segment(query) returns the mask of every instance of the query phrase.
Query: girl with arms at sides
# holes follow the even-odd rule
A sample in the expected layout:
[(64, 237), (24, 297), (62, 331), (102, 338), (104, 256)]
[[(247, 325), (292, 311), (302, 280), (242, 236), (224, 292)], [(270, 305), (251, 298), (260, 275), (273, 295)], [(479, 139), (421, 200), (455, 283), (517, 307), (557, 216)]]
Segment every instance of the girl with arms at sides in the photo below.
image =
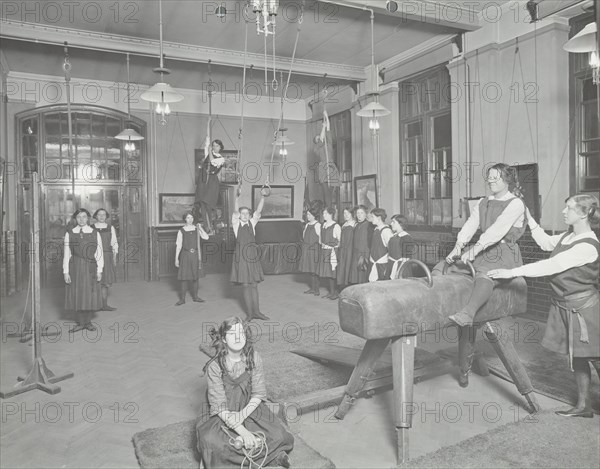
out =
[(66, 285), (65, 298), (65, 310), (74, 311), (78, 313), (78, 324), (70, 329), (71, 333), (86, 329), (94, 332), (96, 328), (91, 322), (92, 313), (101, 308), (102, 302), (100, 282), (102, 278), (104, 263), (102, 240), (100, 234), (92, 227), (87, 224), (91, 218), (90, 213), (85, 209), (78, 209), (71, 218), (77, 223), (74, 227), (68, 229), (64, 238), (63, 274)]
[(370, 248), (373, 231), (373, 226), (367, 219), (367, 208), (363, 205), (359, 205), (355, 210), (357, 220), (354, 228), (353, 245), (353, 249), (349, 281), (350, 284), (356, 284), (367, 283), (368, 279), (368, 274), (370, 254)]
[[(446, 259), (446, 263), (453, 264), (458, 257), (464, 262), (472, 261), (476, 272), (476, 276), (470, 298), (464, 308), (448, 318), (459, 326), (471, 326), (476, 313), (488, 300), (493, 293), (494, 281), (486, 273), (492, 269), (517, 267), (522, 265), (522, 258), (517, 241), (523, 234), (526, 227), (525, 206), (522, 200), (515, 169), (502, 162), (491, 167), (487, 172), (486, 181), (493, 195), (479, 200), (475, 206), (473, 212), (458, 234), (456, 245)], [(482, 234), (476, 244), (462, 251), (478, 229), (481, 228)]]
[(342, 291), (350, 282), (350, 274), (351, 268), (354, 228), (356, 224), (354, 208), (344, 208), (343, 213), (345, 222), (342, 227), (338, 252), (337, 281), (339, 291)]
[[(232, 317), (224, 321), (217, 331), (213, 329), (211, 333), (216, 354), (203, 368), (208, 380), (208, 395), (209, 411), (200, 416), (196, 425), (198, 447), (205, 468), (240, 467), (244, 460), (244, 453), (233, 446), (233, 440), (238, 434), (243, 441), (243, 448), (248, 452), (258, 453), (253, 458), (261, 467), (270, 465), (290, 467), (288, 454), (293, 448), (294, 438), (264, 403), (267, 394), (262, 360), (259, 354), (253, 349), (250, 327), (237, 317)], [(266, 447), (258, 436), (260, 431), (265, 436)]]
[(198, 297), (198, 286), (199, 270), (201, 269), (200, 258), (201, 249), (199, 237), (208, 241), (209, 237), (199, 223), (194, 226), (194, 218), (192, 214), (188, 212), (184, 216), (185, 225), (177, 232), (175, 260), (175, 264), (178, 269), (178, 279), (180, 282), (179, 301), (175, 304), (178, 306), (185, 304), (186, 291), (189, 290), (194, 302), (205, 302), (202, 298)]
[(374, 208), (371, 212), (371, 222), (375, 227), (370, 249), (372, 267), (369, 274), (369, 282), (387, 279), (385, 277), (388, 261), (388, 243), (392, 236), (392, 232), (389, 226), (385, 222), (387, 215), (385, 210), (380, 208)]
[(259, 296), (257, 284), (264, 280), (263, 271), (261, 263), (261, 251), (255, 240), (255, 227), (260, 219), (262, 209), (264, 205), (264, 194), (261, 198), (257, 208), (252, 215), (250, 208), (239, 206), (239, 189), (235, 201), (234, 212), (232, 216), (232, 225), (236, 241), (235, 249), (232, 266), (231, 282), (242, 284), (244, 302), (246, 307), (247, 321), (254, 319), (266, 320), (270, 319), (260, 311)]
[(337, 299), (339, 296), (336, 290), (336, 281), (338, 260), (336, 251), (339, 245), (341, 236), (341, 227), (334, 221), (335, 209), (331, 207), (326, 207), (323, 211), (323, 224), (321, 228), (320, 245), (321, 249), (321, 253), (318, 265), (318, 272), (319, 278), (326, 278), (328, 281), (329, 293), (323, 297), (333, 300)]
[[(396, 279), (398, 271), (404, 262), (415, 255), (417, 246), (412, 237), (403, 229), (409, 221), (402, 215), (397, 214), (392, 216), (390, 226), (394, 234), (393, 234), (388, 243), (388, 263), (385, 276), (386, 279)], [(403, 276), (408, 277), (412, 276), (412, 270), (409, 265), (403, 272)]]
[(299, 271), (305, 273), (309, 274), (309, 289), (303, 293), (309, 294), (320, 295), (320, 283), (318, 275), (318, 269), (320, 256), (321, 252), (320, 247), (321, 225), (318, 220), (319, 216), (318, 208), (313, 206), (306, 211), (306, 222), (303, 232), (303, 239), (301, 247), (302, 249), (299, 267)]
[(488, 275), (495, 279), (508, 279), (519, 276), (532, 277), (548, 276), (553, 293), (549, 315), (542, 346), (552, 351), (568, 355), (571, 368), (574, 372), (578, 390), (577, 404), (572, 409), (555, 412), (561, 416), (591, 418), (593, 415), (588, 396), (591, 375), (589, 363), (593, 365), (600, 377), (600, 313), (599, 294), (597, 286), (600, 273), (600, 242), (590, 226), (600, 222), (599, 200), (594, 195), (580, 194), (566, 199), (566, 206), (563, 210), (563, 218), (570, 231), (559, 235), (550, 236), (527, 214), (533, 240), (545, 251), (552, 251), (550, 258), (512, 269), (498, 269), (489, 271)]
[(111, 224), (107, 224), (108, 217), (108, 213), (103, 207), (95, 211), (93, 216), (97, 221), (93, 226), (99, 233), (102, 241), (104, 264), (103, 273), (101, 282), (102, 302), (101, 311), (113, 311), (118, 308), (108, 306), (107, 302), (109, 290), (112, 284), (117, 281), (116, 268), (118, 249), (118, 242), (115, 228)]

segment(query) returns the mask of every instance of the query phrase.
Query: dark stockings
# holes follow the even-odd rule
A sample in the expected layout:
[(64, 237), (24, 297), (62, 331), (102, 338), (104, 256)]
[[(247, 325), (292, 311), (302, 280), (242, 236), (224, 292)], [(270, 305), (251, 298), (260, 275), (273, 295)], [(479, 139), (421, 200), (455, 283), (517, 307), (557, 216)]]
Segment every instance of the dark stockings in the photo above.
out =
[(108, 306), (107, 302), (108, 298), (109, 288), (108, 286), (102, 285), (101, 289), (102, 299), (102, 310), (105, 311), (112, 311), (116, 310), (116, 308)]
[(473, 322), (473, 319), (479, 309), (488, 301), (492, 294), (494, 286), (494, 281), (486, 276), (478, 276), (475, 280), (471, 296), (468, 302), (461, 311), (449, 317), (450, 320), (461, 326), (471, 326)]

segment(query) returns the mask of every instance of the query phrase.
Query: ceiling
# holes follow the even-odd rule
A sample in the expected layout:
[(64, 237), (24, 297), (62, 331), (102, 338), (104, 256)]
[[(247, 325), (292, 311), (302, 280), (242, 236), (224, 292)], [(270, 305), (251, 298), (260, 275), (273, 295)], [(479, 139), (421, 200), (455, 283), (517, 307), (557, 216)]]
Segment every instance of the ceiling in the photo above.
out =
[[(480, 27), (478, 16), (462, 9), (465, 3), (474, 11), (491, 4), (499, 5), (509, 0), (482, 0), (466, 2), (455, 0), (410, 0), (411, 4), (398, 0), (404, 11), (391, 15), (385, 8), (385, 0), (370, 1), (344, 0), (335, 3), (311, 0), (281, 0), (275, 40), (277, 79), (289, 70), (297, 33), (300, 29), (291, 80), (306, 98), (325, 85), (338, 86), (366, 79), (365, 67), (371, 63), (371, 32), (369, 12), (361, 8), (366, 4), (375, 10), (374, 27), (375, 62), (380, 63), (428, 41)], [(159, 80), (150, 70), (159, 65), (159, 0), (98, 2), (38, 1), (3, 2), (0, 37), (3, 65), (11, 71), (56, 76), (63, 76), (63, 42), (68, 41), (73, 78), (126, 82), (126, 52), (131, 53), (131, 81), (149, 86)], [(162, 7), (165, 65), (173, 71), (166, 81), (178, 88), (200, 89), (210, 78), (228, 92), (234, 92), (241, 87), (246, 25), (248, 24), (246, 64), (250, 69), (247, 80), (257, 83), (253, 90), (264, 90), (265, 36), (256, 34), (256, 24), (243, 19), (254, 15), (244, 11), (245, 1), (220, 1), (162, 0)], [(270, 82), (273, 77), (273, 42), (269, 36), (267, 47)], [(224, 19), (215, 16), (215, 7), (225, 5), (228, 12)], [(298, 24), (300, 7), (304, 3), (303, 22)], [(438, 14), (431, 13), (431, 6), (438, 9)]]

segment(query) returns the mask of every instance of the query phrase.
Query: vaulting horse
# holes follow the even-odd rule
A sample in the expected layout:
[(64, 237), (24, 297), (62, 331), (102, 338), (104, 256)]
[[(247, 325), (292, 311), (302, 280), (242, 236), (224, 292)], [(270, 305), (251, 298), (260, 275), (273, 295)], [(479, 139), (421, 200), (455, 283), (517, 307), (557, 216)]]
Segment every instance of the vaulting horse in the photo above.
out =
[[(343, 331), (363, 338), (367, 340), (346, 388), (344, 397), (335, 415), (339, 419), (343, 419), (366, 382), (380, 356), (391, 340), (392, 357), (395, 426), (397, 433), (397, 451), (398, 464), (408, 460), (408, 431), (412, 425), (414, 356), (417, 335), (449, 325), (448, 317), (466, 304), (473, 286), (474, 269), (469, 263), (472, 276), (453, 273), (433, 276), (425, 264), (416, 260), (409, 260), (403, 264), (402, 269), (412, 262), (420, 265), (427, 274), (427, 278), (412, 278), (381, 281), (348, 287), (340, 294), (339, 307), (340, 326)], [(527, 303), (527, 286), (524, 278), (520, 277), (498, 284), (489, 301), (478, 311), (472, 328), (462, 328), (459, 332), (459, 364), (464, 365), (473, 355), (477, 327), (483, 326), (483, 330), (520, 392), (527, 400), (530, 413), (539, 411), (531, 382), (511, 342), (496, 330), (490, 321), (525, 312)]]

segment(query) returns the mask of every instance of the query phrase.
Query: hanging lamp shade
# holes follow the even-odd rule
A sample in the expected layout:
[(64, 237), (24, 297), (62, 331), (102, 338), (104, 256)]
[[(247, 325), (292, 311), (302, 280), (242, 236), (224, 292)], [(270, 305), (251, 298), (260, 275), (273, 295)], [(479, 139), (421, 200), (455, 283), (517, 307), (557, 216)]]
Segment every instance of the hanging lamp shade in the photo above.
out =
[(115, 138), (120, 140), (129, 141), (137, 141), (144, 140), (144, 137), (142, 136), (137, 132), (133, 129), (129, 128), (127, 128), (114, 137)]
[(358, 116), (367, 118), (378, 117), (386, 116), (391, 114), (391, 112), (377, 101), (372, 101), (366, 105), (361, 108), (357, 113)]
[(184, 98), (184, 96), (173, 89), (168, 83), (163, 82), (159, 82), (141, 94), (140, 96), (143, 100), (155, 103), (172, 103), (182, 101)]
[(282, 135), (277, 137), (275, 141), (274, 140), (273, 145), (293, 145), (296, 143), (288, 137), (284, 135)]
[(597, 26), (595, 22), (592, 22), (587, 25), (578, 33), (566, 43), (562, 46), (564, 50), (573, 53), (589, 53), (597, 50), (597, 41), (596, 37), (597, 33)]

